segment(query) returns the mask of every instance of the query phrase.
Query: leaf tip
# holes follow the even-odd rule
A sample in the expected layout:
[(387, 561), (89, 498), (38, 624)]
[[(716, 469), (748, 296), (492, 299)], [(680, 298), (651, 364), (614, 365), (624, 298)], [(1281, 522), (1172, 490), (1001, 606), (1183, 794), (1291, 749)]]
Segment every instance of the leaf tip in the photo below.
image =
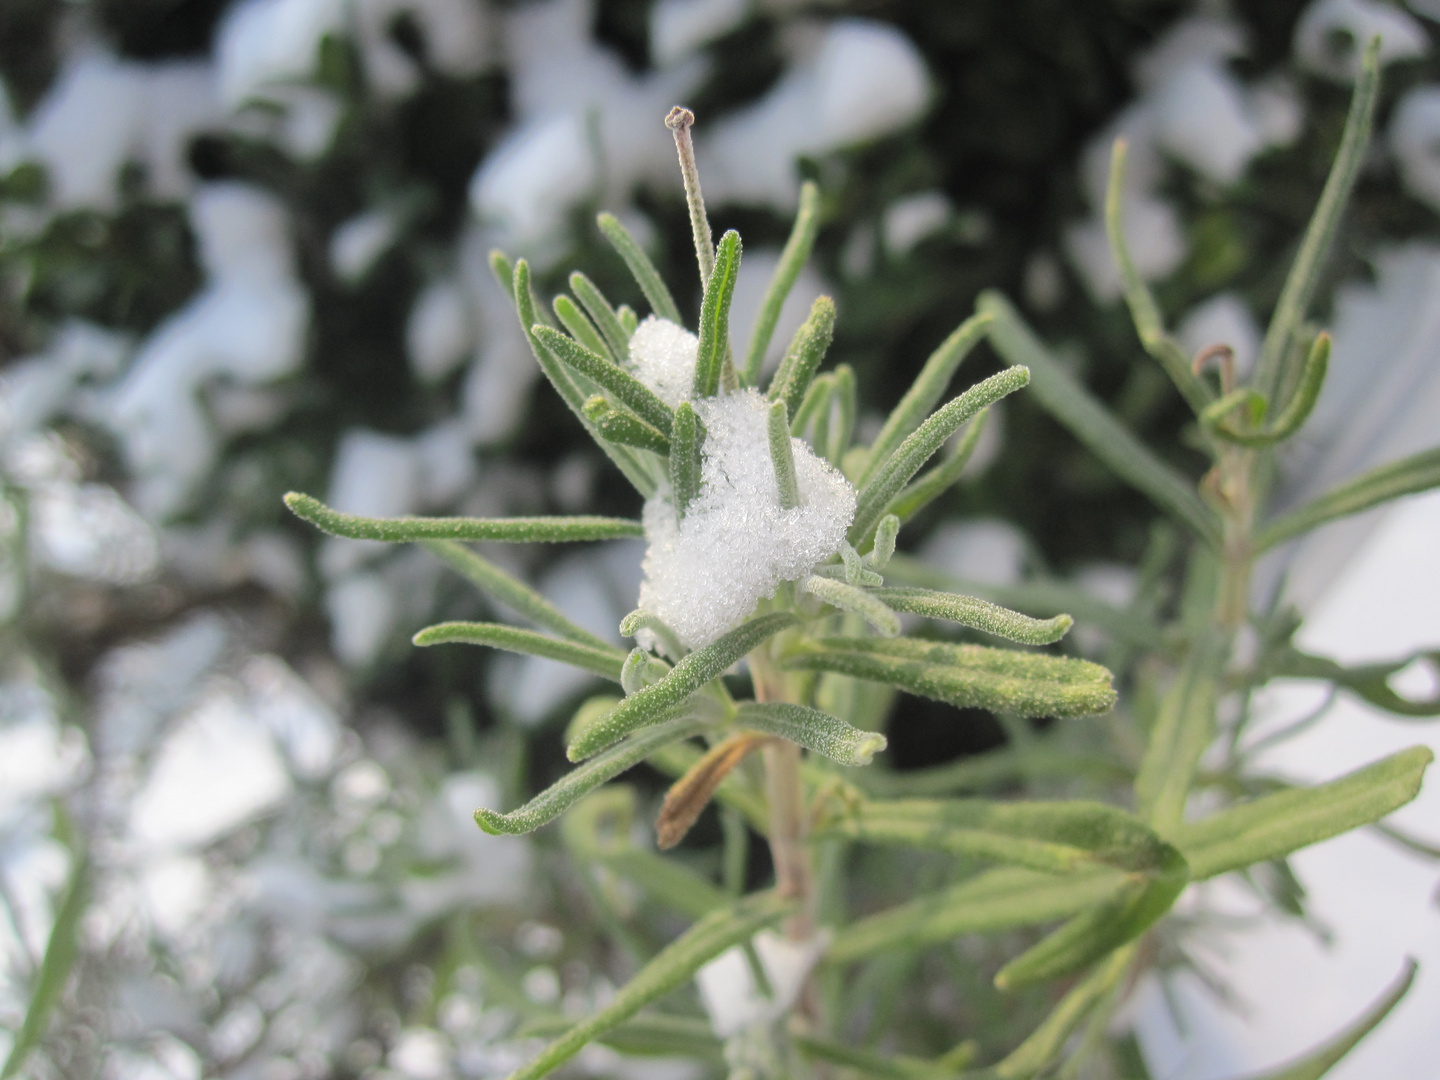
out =
[(476, 823), (481, 830), (489, 835), (498, 836), (504, 834), (503, 823), (503, 816), (491, 810), (482, 807), (475, 810), (473, 816)]

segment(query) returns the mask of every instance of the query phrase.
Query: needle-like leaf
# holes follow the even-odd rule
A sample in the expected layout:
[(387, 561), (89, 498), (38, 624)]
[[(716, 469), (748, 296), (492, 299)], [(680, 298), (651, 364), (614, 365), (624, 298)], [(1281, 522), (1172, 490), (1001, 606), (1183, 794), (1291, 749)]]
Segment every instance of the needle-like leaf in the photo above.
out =
[(671, 448), (670, 438), (657, 428), (629, 412), (618, 408), (601, 395), (594, 395), (585, 402), (584, 414), (594, 425), (597, 431), (607, 440), (650, 451), (668, 458)]
[(770, 405), (768, 415), (768, 438), (771, 457), (778, 484), (780, 504), (783, 509), (791, 509), (800, 506), (800, 495), (794, 460), (789, 421), (784, 402), (776, 401)]
[(619, 683), (626, 655), (620, 648), (602, 647), (554, 638), (536, 632), (494, 623), (448, 622), (424, 628), (413, 636), (414, 644), (421, 647), (449, 643), (462, 643), (488, 646), (514, 652), (558, 660), (594, 673)]
[(741, 244), (738, 232), (731, 230), (725, 233), (717, 247), (714, 271), (705, 288), (699, 320), (699, 338), (693, 388), (694, 398), (714, 397), (720, 390), (722, 372), (729, 349), (729, 314), (741, 258)]
[(742, 372), (745, 385), (758, 385), (765, 356), (785, 301), (811, 253), (820, 225), (820, 197), (818, 187), (810, 180), (801, 185), (797, 216), (765, 294), (753, 329)]
[(896, 611), (949, 621), (1017, 642), (1033, 645), (1050, 644), (1063, 638), (1073, 623), (1073, 618), (1064, 614), (1048, 619), (1035, 619), (974, 597), (910, 587), (886, 587), (873, 590), (873, 595)]
[(1027, 385), (1031, 375), (1024, 366), (1007, 369), (980, 382), (952, 400), (928, 418), (908, 436), (896, 451), (859, 491), (856, 515), (846, 538), (857, 547), (871, 540), (873, 531), (892, 500), (950, 436), (982, 409)]
[(690, 402), (682, 402), (675, 411), (671, 432), (671, 449), (668, 466), (672, 496), (678, 517), (683, 518), (691, 501), (699, 494), (702, 477), (702, 449), (704, 430)]
[(575, 340), (552, 328), (535, 325), (533, 332), (540, 343), (561, 361), (611, 393), (644, 420), (665, 434), (669, 435), (673, 417), (673, 411), (643, 383), (611, 361), (588, 349)]
[(891, 413), (870, 447), (866, 466), (859, 479), (861, 486), (871, 479), (901, 444), (924, 420), (944, 394), (959, 366), (978, 342), (986, 335), (994, 316), (981, 311), (964, 321), (931, 355), (915, 380)]
[(869, 765), (875, 754), (884, 750), (888, 743), (881, 733), (858, 729), (830, 714), (800, 705), (781, 703), (752, 703), (739, 706), (735, 720), (737, 726), (754, 729), (786, 739), (845, 766)]
[(622, 363), (628, 358), (628, 345), (630, 335), (622, 324), (616, 311), (598, 287), (583, 273), (576, 271), (570, 275), (569, 282), (575, 295), (605, 339), (613, 356)]
[(566, 750), (572, 762), (583, 760), (632, 731), (668, 718), (672, 710), (762, 642), (796, 622), (795, 617), (786, 612), (777, 612), (753, 618), (710, 644), (694, 651), (679, 661), (666, 677), (626, 698), (610, 716), (593, 726)]
[(285, 503), (297, 516), (326, 532), (337, 536), (394, 543), (427, 540), (496, 541), (511, 542), (556, 542), (600, 540), (643, 536), (643, 527), (639, 521), (591, 516), (482, 519), (478, 518), (367, 518), (334, 511), (309, 495), (293, 492), (285, 495)]
[(767, 391), (768, 400), (784, 402), (793, 425), (801, 424), (800, 409), (817, 371), (831, 343), (836, 317), (834, 301), (829, 296), (820, 296), (814, 302), (807, 318), (794, 335)]
[(625, 262), (636, 282), (649, 303), (654, 314), (677, 324), (682, 324), (680, 313), (669, 291), (658, 272), (639, 244), (614, 215), (602, 212), (597, 218), (598, 227)]

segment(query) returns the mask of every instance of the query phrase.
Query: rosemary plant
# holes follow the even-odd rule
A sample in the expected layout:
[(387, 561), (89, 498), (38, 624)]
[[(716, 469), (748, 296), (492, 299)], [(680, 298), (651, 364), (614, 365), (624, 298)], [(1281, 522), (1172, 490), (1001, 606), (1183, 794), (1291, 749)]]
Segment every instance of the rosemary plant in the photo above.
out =
[[(1195, 412), (1200, 440), (1214, 463), (1197, 487), (1141, 444), (1051, 355), (1002, 296), (992, 293), (935, 353), (869, 446), (855, 444), (856, 382), (846, 367), (820, 373), (836, 312), (822, 296), (767, 381), (761, 371), (780, 307), (819, 230), (819, 192), (810, 184), (743, 358), (731, 355), (729, 313), (742, 247), (734, 231), (713, 245), (689, 141), (689, 111), (671, 112), (704, 287), (697, 334), (683, 331), (674, 299), (638, 243), (608, 214), (598, 221), (654, 312), (644, 323), (577, 273), (549, 316), (535, 294), (527, 262), (492, 254), (541, 368), (578, 420), (646, 500), (644, 518), (364, 519), (338, 513), (300, 493), (286, 497), (293, 512), (336, 536), (423, 544), (534, 629), (496, 623), (445, 623), (418, 632), (415, 644), (472, 643), (565, 661), (618, 684), (621, 694), (587, 701), (566, 732), (573, 771), (517, 809), (478, 808), (475, 821), (489, 833), (529, 833), (563, 816), (568, 844), (694, 920), (595, 1014), (555, 1026), (554, 1038), (511, 1079), (532, 1080), (562, 1065), (592, 1041), (714, 1058), (718, 1036), (733, 1076), (1025, 1077), (1074, 1074), (1103, 1041), (1112, 1012), (1156, 950), (1146, 947), (1187, 885), (1263, 863), (1382, 818), (1414, 797), (1432, 753), (1417, 746), (1315, 788), (1287, 787), (1250, 776), (1238, 748), (1254, 691), (1276, 675), (1318, 678), (1401, 715), (1436, 716), (1440, 703), (1400, 698), (1384, 680), (1406, 662), (1349, 669), (1293, 645), (1298, 621), (1279, 608), (1252, 610), (1251, 569), (1257, 556), (1326, 522), (1440, 483), (1440, 450), (1388, 465), (1280, 517), (1267, 512), (1277, 448), (1302, 428), (1324, 378), (1330, 339), (1305, 319), (1319, 269), (1362, 158), (1378, 83), (1372, 44), (1335, 165), (1275, 313), (1254, 378), (1240, 387), (1223, 344), (1190, 359), (1165, 331), (1156, 303), (1129, 260), (1119, 228), (1123, 143), (1115, 147), (1108, 210), (1112, 241), (1139, 337)], [(894, 553), (899, 529), (959, 476), (989, 405), (1025, 388), (1093, 453), (1173, 519), (1185, 539), (1159, 544), (1155, 567), (1185, 557), (1183, 598), (1169, 624), (1153, 610), (1120, 612), (1043, 582), (974, 596), (944, 589), (924, 567)], [(1049, 650), (1073, 625), (1060, 599), (1122, 640), (1115, 664), (1127, 696), (1112, 718), (1119, 745), (1107, 763), (1134, 792), (1127, 805), (1071, 800), (1012, 801), (952, 796), (983, 783), (970, 763), (866, 780), (895, 690), (1015, 718), (1101, 716), (1117, 705), (1109, 669)], [(1002, 991), (1064, 980), (1044, 1021), (990, 1064), (973, 1063), (978, 1045), (957, 1031), (941, 1056), (884, 1055), (851, 1039), (835, 993), (855, 965), (955, 939), (1058, 923), (1001, 966), (993, 981)], [(464, 545), (468, 541), (557, 542), (645, 536), (649, 543), (641, 602), (620, 629), (638, 643), (628, 654), (578, 627), (532, 589)], [(834, 855), (853, 846), (930, 851), (969, 868), (953, 883), (860, 918), (848, 917)], [(713, 799), (721, 805), (726, 886), (623, 841), (634, 795), (607, 782), (645, 760), (676, 777), (655, 824), (659, 848), (674, 847)], [(712, 1011), (713, 1031), (648, 1006), (698, 976), (730, 994), (734, 1023)], [(1320, 1077), (1401, 998), (1410, 970), (1354, 1026), (1274, 1078)], [(1008, 367), (938, 406), (967, 352), (987, 339)], [(775, 886), (740, 897), (748, 828), (769, 840)], [(903, 615), (924, 627), (945, 620), (1011, 645), (978, 644), (902, 634)], [(1203, 776), (1198, 762), (1218, 737), (1221, 703), (1232, 704), (1226, 763)], [(1204, 786), (1221, 808), (1197, 819), (1186, 814), (1191, 794)], [(754, 696), (740, 699), (722, 676), (744, 662)], [(1242, 660), (1238, 637), (1252, 630), (1261, 644)], [(921, 472), (957, 432), (956, 450)], [(1204, 365), (1218, 360), (1218, 389)]]

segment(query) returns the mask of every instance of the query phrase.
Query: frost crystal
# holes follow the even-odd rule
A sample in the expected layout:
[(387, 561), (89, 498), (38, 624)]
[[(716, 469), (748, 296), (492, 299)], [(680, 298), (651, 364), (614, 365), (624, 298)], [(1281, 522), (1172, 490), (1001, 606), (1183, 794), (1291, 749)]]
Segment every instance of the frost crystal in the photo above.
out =
[(640, 591), (640, 606), (665, 620), (689, 648), (701, 648), (734, 627), (783, 582), (800, 578), (840, 549), (856, 508), (856, 490), (838, 471), (815, 455), (801, 439), (791, 439), (802, 505), (782, 510), (777, 482), (768, 447), (766, 401), (756, 390), (748, 390), (692, 403), (707, 432), (703, 447), (701, 489), (680, 521), (665, 488), (646, 502), (643, 519), (649, 545), (643, 566), (647, 577)]
[(690, 396), (698, 351), (698, 338), (677, 324), (652, 315), (646, 318), (637, 328), (630, 341), (630, 362), (635, 375), (648, 386), (668, 405), (675, 407)]

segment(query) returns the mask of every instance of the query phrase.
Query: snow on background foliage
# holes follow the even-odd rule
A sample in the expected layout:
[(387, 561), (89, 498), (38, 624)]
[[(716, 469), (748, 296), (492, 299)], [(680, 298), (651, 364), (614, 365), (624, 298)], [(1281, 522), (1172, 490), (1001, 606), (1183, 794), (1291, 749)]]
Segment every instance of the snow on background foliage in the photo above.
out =
[[(132, 280), (113, 324), (68, 313), (89, 304), (86, 273), (5, 267), (7, 295), (63, 279), (23, 337), (7, 326), (0, 383), (0, 614), (8, 647), (0, 681), (0, 1031), (14, 1033), (84, 838), (95, 897), (78, 926), (81, 978), (33, 1068), (38, 1076), (301, 1078), (342, 1074), (423, 1079), (503, 1076), (530, 1051), (513, 1033), (518, 1005), (575, 1014), (614, 991), (574, 938), (544, 923), (536, 853), (525, 841), (480, 834), (469, 811), (516, 798), (517, 726), (541, 725), (591, 685), (584, 673), (536, 658), (503, 658), (486, 667), (481, 694), (503, 723), (478, 735), (466, 700), (425, 701), (446, 742), (416, 736), (390, 702), (367, 695), (411, 630), (453, 600), (457, 586), (419, 552), (325, 539), (316, 558), (277, 515), (263, 445), (345, 512), (386, 515), (441, 510), (483, 514), (586, 509), (600, 490), (592, 457), (527, 462), (507, 451), (527, 426), (538, 371), (484, 256), (497, 243), (550, 271), (574, 249), (576, 216), (604, 204), (644, 239), (658, 233), (653, 191), (673, 188), (673, 147), (658, 117), (714, 84), (725, 42), (758, 16), (778, 26), (774, 79), (696, 130), (711, 209), (793, 210), (803, 157), (838, 191), (869, 139), (907, 140), (955, 87), (901, 26), (848, 16), (842, 3), (803, 13), (783, 0), (657, 0), (647, 11), (648, 62), (631, 63), (596, 37), (597, 7), (586, 0), (238, 0), (224, 5), (206, 50), (168, 59), (115, 48), (94, 5), (64, 5), (51, 28), (58, 64), (33, 103), (0, 86), (0, 232), (7, 247), (71, 243), (93, 254), (137, 221), (147, 243), (188, 236), (132, 276), (178, 274), (175, 303), (134, 315), (154, 281)], [(1124, 224), (1142, 274), (1157, 282), (1185, 270), (1198, 240), (1173, 192), (1195, 180), (1218, 202), (1305, 131), (1313, 80), (1343, 89), (1355, 75), (1359, 42), (1378, 31), (1392, 72), (1432, 57), (1436, 5), (1314, 0), (1297, 21), (1288, 58), (1255, 72), (1252, 28), (1217, 4), (1201, 3), (1135, 59), (1132, 100), (1095, 133), (1075, 163), (1089, 210), (1025, 256), (1022, 294), (1034, 314), (1058, 310), (1078, 283), (1096, 304), (1112, 304), (1118, 287), (1099, 223), (1107, 147), (1117, 133), (1131, 140)], [(1332, 377), (1285, 485), (1295, 500), (1381, 460), (1421, 447), (1440, 408), (1440, 244), (1430, 239), (1374, 242), (1335, 295)], [(838, 547), (854, 495), (833, 470), (796, 446), (805, 507), (779, 512), (750, 395), (709, 404), (706, 478), (737, 487), (745, 499), (706, 495), (679, 525), (652, 504), (648, 593), (698, 560), (751, 577), (732, 614)], [(806, 268), (777, 331), (772, 362), (814, 298), (838, 275), (862, 315), (865, 290), (929, 244), (983, 245), (989, 218), (913, 168), (888, 185), (870, 212), (837, 220), (840, 250)], [(458, 167), (464, 213), (437, 226), (395, 163), (360, 181), (324, 171), (377, 124), (415, 115), (432, 95), (505, 79), (506, 118)], [(360, 355), (325, 355), (332, 314), (399, 265), (414, 287), (392, 342), (423, 405), (385, 423), (347, 403), (376, 374)], [(537, 586), (577, 623), (609, 639), (640, 590), (640, 544), (578, 549), (539, 569)], [(1440, 82), (1406, 81), (1373, 156), (1425, 214), (1440, 213)], [(959, 577), (1006, 584), (1043, 565), (1022, 529), (997, 518), (943, 524), (923, 553)], [(1254, 311), (1236, 289), (1200, 289), (1177, 330), (1189, 348), (1227, 338), (1245, 365), (1259, 341)], [(1312, 598), (1356, 540), (1331, 537), (1299, 554), (1289, 579), (1298, 599)], [(732, 319), (752, 323), (777, 249), (748, 243)], [(749, 512), (818, 547), (748, 552), (723, 535)], [(287, 627), (313, 590), (329, 623), (329, 649), (297, 648)], [(625, 1061), (596, 1050), (579, 1067), (595, 1075), (686, 1077), (675, 1063)], [(1112, 563), (1077, 570), (1076, 583), (1119, 604), (1133, 591), (1133, 572)], [(295, 194), (309, 184), (351, 185), (328, 219)], [(505, 985), (463, 913), (477, 912), (516, 979)], [(696, 645), (720, 624), (686, 624), (689, 579), (669, 619)], [(23, 635), (29, 619), (62, 629), (60, 654)], [(322, 413), (341, 426), (316, 449), (302, 430)], [(218, 142), (260, 168), (205, 165)], [(511, 549), (492, 556), (525, 573), (536, 556)], [(193, 240), (193, 281), (176, 270)]]

